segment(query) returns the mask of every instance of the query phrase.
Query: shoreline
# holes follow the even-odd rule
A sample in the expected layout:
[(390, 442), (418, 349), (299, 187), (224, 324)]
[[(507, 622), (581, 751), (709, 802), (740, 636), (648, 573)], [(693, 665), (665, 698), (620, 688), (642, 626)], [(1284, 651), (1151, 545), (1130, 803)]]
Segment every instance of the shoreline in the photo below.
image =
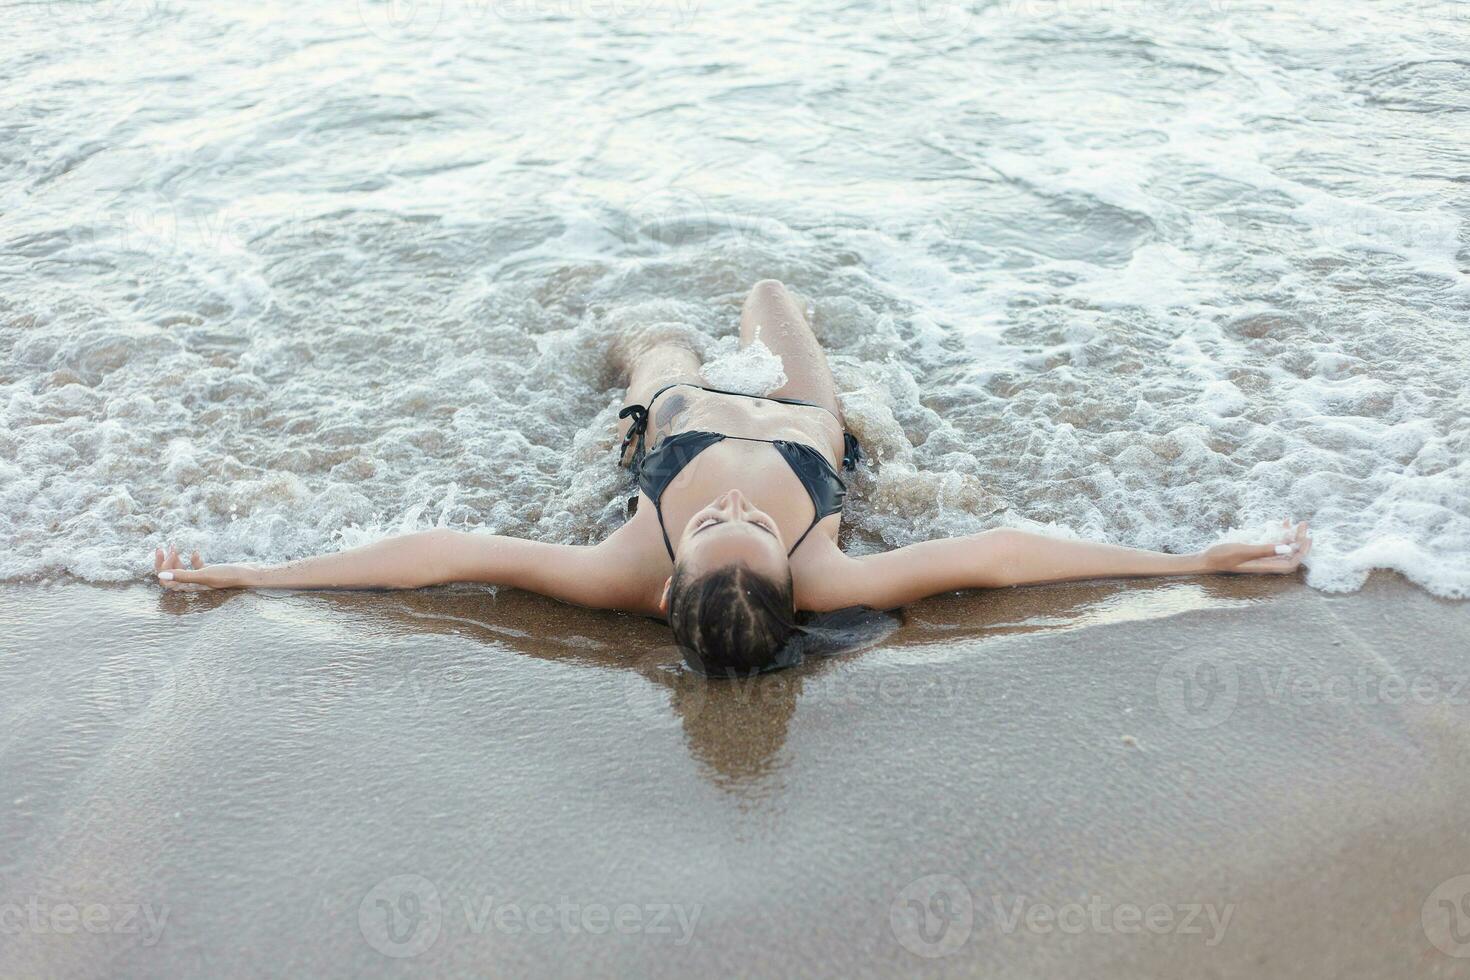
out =
[[(1469, 608), (1379, 574), (1359, 593), (1329, 597), (1288, 579), (1236, 578), (1091, 582), (942, 597), (917, 604), (872, 647), (742, 683), (709, 682), (684, 670), (659, 623), (575, 609), (521, 593), (163, 593), (148, 586), (4, 585), (0, 602), (0, 761), (8, 791), (0, 817), (0, 906), (85, 907), (153, 912), (158, 934), (24, 929), (0, 954), (0, 972), (68, 976), (225, 972), (351, 974), (396, 972), (399, 961), (435, 971), (551, 975), (572, 970), (662, 976), (718, 968), (771, 977), (818, 964), (850, 974), (1027, 976), (1083, 971), (1092, 976), (1465, 976), (1467, 964), (1431, 898), (1470, 870), (1470, 840), (1456, 818), (1470, 781), (1459, 762), (1470, 747)], [(433, 897), (421, 924), (385, 932), (384, 911)], [(536, 933), (524, 917), (559, 905), (579, 909)], [(916, 918), (922, 908), (948, 910), (954, 921)]]

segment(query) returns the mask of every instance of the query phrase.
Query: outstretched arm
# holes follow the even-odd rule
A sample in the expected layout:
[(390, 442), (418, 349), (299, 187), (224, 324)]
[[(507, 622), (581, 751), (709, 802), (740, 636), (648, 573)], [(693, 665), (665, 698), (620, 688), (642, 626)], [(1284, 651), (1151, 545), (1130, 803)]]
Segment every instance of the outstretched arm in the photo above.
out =
[(950, 591), (1097, 578), (1182, 575), (1211, 573), (1284, 574), (1295, 571), (1310, 551), (1311, 543), (1305, 523), (1283, 525), (1292, 540), (1284, 545), (1219, 544), (1201, 553), (1172, 555), (1093, 542), (1060, 539), (1013, 529), (997, 529), (970, 536), (930, 541), (851, 561), (845, 583), (846, 604), (861, 604), (876, 608), (892, 608), (931, 595)]
[(410, 589), (451, 582), (484, 582), (529, 590), (581, 605), (623, 609), (630, 598), (630, 588), (606, 542), (596, 546), (556, 545), (502, 536), (439, 529), (398, 536), (348, 550), (276, 565), (204, 564), (196, 551), (191, 559), (192, 568), (184, 567), (175, 549), (155, 552), (155, 570), (163, 586), (199, 585), (214, 588), (339, 589)]

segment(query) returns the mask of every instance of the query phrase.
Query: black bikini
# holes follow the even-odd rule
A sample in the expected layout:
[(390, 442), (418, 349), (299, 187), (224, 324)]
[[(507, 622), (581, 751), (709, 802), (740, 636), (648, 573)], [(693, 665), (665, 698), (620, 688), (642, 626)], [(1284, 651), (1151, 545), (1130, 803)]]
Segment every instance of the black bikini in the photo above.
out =
[[(728, 439), (768, 443), (777, 450), (805, 488), (814, 506), (815, 517), (788, 553), (789, 557), (822, 519), (842, 511), (847, 486), (824, 455), (812, 446), (787, 440), (767, 440), (703, 431), (685, 431), (668, 436), (651, 452), (645, 452), (645, 439), (651, 406), (656, 399), (672, 387), (687, 386), (714, 393), (756, 398), (763, 397), (684, 383), (675, 383), (659, 388), (645, 405), (629, 405), (620, 412), (619, 418), (632, 417), (633, 421), (622, 445), (622, 454), (637, 438), (637, 448), (631, 464), (641, 490), (654, 504), (666, 548), (672, 561), (674, 553), (663, 519), (661, 501), (664, 490), (693, 459), (708, 447)], [(850, 433), (844, 433), (843, 469), (852, 471), (861, 457), (860, 445)], [(764, 398), (779, 403), (824, 408), (811, 402), (784, 398)]]

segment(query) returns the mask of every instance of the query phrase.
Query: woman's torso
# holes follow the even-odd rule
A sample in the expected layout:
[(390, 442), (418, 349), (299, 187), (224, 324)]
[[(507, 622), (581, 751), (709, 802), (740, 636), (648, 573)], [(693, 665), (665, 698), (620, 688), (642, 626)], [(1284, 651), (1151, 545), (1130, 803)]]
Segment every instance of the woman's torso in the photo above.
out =
[(650, 411), (647, 447), (651, 452), (664, 437), (686, 431), (718, 432), (726, 435), (765, 440), (787, 440), (814, 446), (835, 466), (841, 461), (843, 442), (843, 429), (837, 418), (824, 408), (806, 404), (791, 404), (770, 399), (710, 391), (686, 385), (678, 385), (666, 389), (654, 399)]
[[(661, 501), (665, 525), (675, 542), (691, 517), (721, 493), (735, 487), (777, 523), (789, 548), (810, 525), (814, 515), (813, 501), (788, 463), (769, 442), (744, 440), (784, 440), (812, 446), (838, 471), (843, 451), (843, 427), (830, 412), (817, 406), (788, 404), (767, 399), (720, 393), (682, 385), (664, 390), (650, 405), (646, 448), (653, 453), (666, 438), (682, 432), (712, 432), (744, 438), (719, 441), (698, 453), (679, 472), (664, 491)], [(822, 521), (811, 533), (836, 540), (840, 516), (835, 514)]]

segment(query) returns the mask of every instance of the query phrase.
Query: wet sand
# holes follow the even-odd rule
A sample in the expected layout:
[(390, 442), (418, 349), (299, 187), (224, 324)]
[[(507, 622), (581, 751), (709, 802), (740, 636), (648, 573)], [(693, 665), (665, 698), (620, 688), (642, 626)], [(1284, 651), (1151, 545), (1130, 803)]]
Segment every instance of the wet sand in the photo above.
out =
[(0, 976), (37, 976), (686, 975), (690, 973), (1147, 977), (1470, 977), (1470, 877), (1470, 838), (1462, 815), (1470, 784), (1470, 605), (1439, 600), (1386, 575), (1356, 594), (1330, 597), (1292, 582), (1258, 579), (1093, 583), (944, 598), (916, 605), (873, 647), (746, 683), (709, 683), (684, 671), (657, 623), (574, 610), (523, 594), (444, 590), (407, 594), (161, 594), (150, 587), (5, 586), (0, 603)]

